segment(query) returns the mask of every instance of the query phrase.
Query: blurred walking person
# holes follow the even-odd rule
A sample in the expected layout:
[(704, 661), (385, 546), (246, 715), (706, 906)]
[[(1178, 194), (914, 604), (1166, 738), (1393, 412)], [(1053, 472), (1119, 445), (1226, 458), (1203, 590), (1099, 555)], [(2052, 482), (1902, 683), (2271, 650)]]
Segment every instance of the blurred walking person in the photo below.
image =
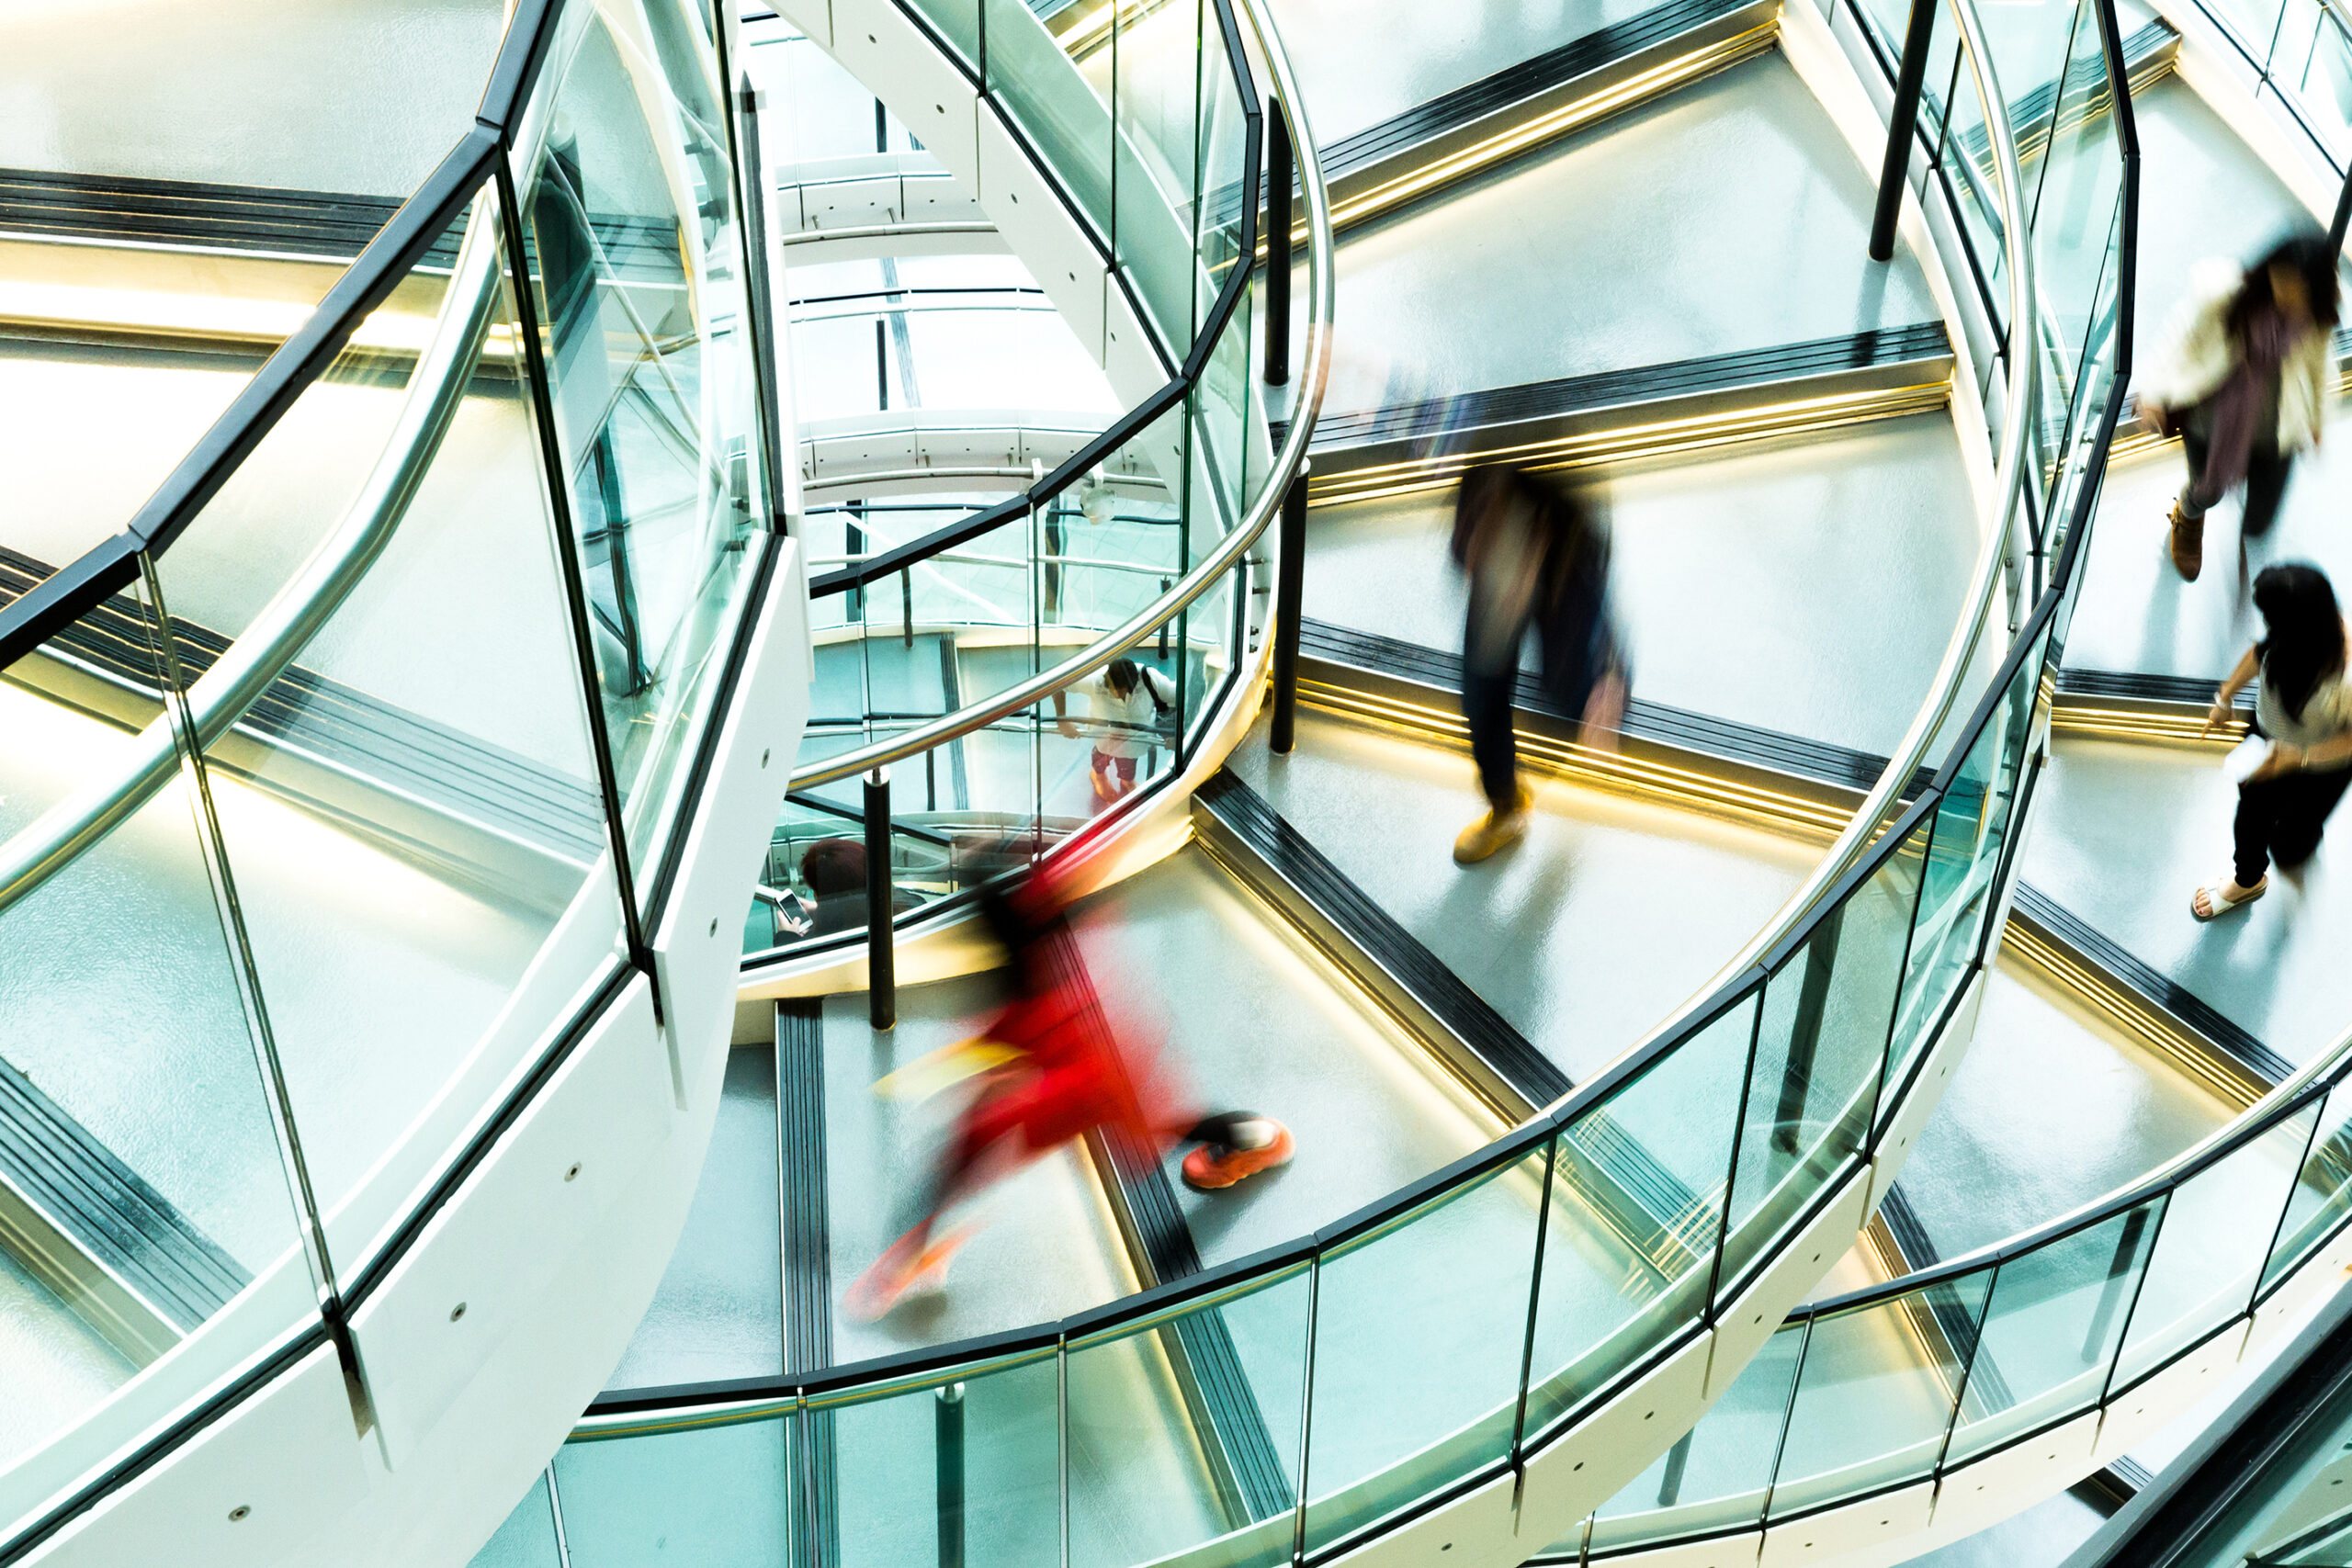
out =
[(1022, 1165), (1090, 1132), (1100, 1131), (1116, 1153), (1150, 1164), (1172, 1140), (1197, 1142), (1182, 1165), (1182, 1176), (1195, 1189), (1218, 1190), (1291, 1160), (1294, 1136), (1281, 1122), (1250, 1111), (1226, 1111), (1204, 1118), (1184, 1112), (1137, 1029), (1116, 1029), (1085, 967), (1068, 919), (1069, 895), (1059, 874), (1048, 869), (986, 899), (983, 910), (1007, 953), (1012, 999), (978, 1035), (891, 1076), (910, 1078), (918, 1095), (976, 1077), (979, 1088), (959, 1117), (933, 1177), (920, 1215), (851, 1288), (846, 1305), (862, 1319), (878, 1319), (912, 1291), (938, 1284), (972, 1227), (960, 1226), (933, 1238), (946, 1211)]
[(2333, 340), (2341, 305), (2335, 259), (2324, 236), (2312, 231), (2291, 235), (2244, 269), (2224, 259), (2201, 262), (2192, 273), (2191, 292), (2168, 322), (2165, 346), (2142, 381), (2142, 411), (2159, 434), (2182, 437), (2189, 475), (2170, 513), (2169, 554), (2182, 579), (2195, 581), (2202, 569), (2204, 518), (2230, 490), (2243, 484), (2242, 538), (2260, 538), (2275, 522), (2296, 454), (2318, 445), (2335, 382)]
[(1481, 465), (1465, 473), (1457, 497), (1451, 556), (1469, 578), (1469, 605), (1463, 653), (1462, 704), (1487, 812), (1459, 834), (1453, 854), (1459, 864), (1481, 862), (1524, 837), (1532, 795), (1518, 782), (1512, 710), (1521, 649), (1531, 626), (1538, 632), (1540, 688), (1556, 710), (1577, 720), (1583, 744), (1612, 749), (1628, 694), (1629, 671), (1609, 614), (1610, 538), (1605, 522), (1589, 498), (1502, 465)]
[(2266, 637), (2248, 649), (2220, 690), (2208, 717), (2208, 728), (2218, 728), (2231, 721), (2235, 695), (2259, 674), (2255, 730), (2270, 741), (2269, 749), (2241, 784), (2233, 828), (2234, 861), (2230, 874), (2195, 890), (2191, 912), (2201, 922), (2251, 902), (2267, 891), (2271, 860), (2290, 875), (2317, 851), (2326, 820), (2352, 782), (2352, 689), (2346, 685), (2347, 637), (2338, 603), (2326, 576), (2306, 564), (2267, 567), (2255, 580), (2252, 599), (2265, 620)]

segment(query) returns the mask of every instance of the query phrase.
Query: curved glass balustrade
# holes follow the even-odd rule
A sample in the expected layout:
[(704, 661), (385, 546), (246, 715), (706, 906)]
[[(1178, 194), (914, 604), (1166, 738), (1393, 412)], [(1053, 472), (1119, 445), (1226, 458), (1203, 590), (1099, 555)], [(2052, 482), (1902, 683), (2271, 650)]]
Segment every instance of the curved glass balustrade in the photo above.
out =
[[(571, 1551), (623, 1555), (657, 1539), (799, 1560), (818, 1530), (843, 1562), (928, 1557), (945, 1530), (1004, 1561), (1268, 1563), (1330, 1553), (1524, 1463), (1665, 1355), (1691, 1343), (1870, 1158), (1986, 953), (2038, 750), (2106, 440), (2120, 408), (2117, 299), (2130, 198), (2120, 161), (2098, 232), (2035, 232), (1981, 23), (1964, 0), (1951, 9), (1986, 143), (2007, 298), (1985, 300), (1996, 325), (2032, 319), (2031, 350), (2007, 358), (1996, 404), (2088, 432), (2037, 461), (2035, 417), (1994, 431), (1999, 477), (1972, 600), (1928, 704), (1859, 816), (1815, 874), (1716, 985), (1592, 1081), (1489, 1147), (1317, 1234), (1058, 1323), (820, 1373), (658, 1393), (592, 1410), (551, 1470)], [(1048, 506), (973, 515), (945, 549), (997, 541), (970, 570), (1005, 572), (1005, 628), (1029, 664), (1045, 662), (1044, 564), (1066, 553), (1045, 536)], [(2052, 576), (2009, 643), (1992, 620), (2004, 542), (2055, 493), (2070, 503)], [(860, 610), (865, 645), (921, 633), (926, 592), (919, 583)], [(911, 829), (900, 861), (951, 888), (970, 877), (953, 833)], [(1038, 679), (1007, 692), (1017, 765), (1044, 774)], [(847, 759), (803, 778), (797, 832), (824, 833), (850, 809), (811, 791), (860, 767)], [(896, 809), (919, 816), (908, 793), (947, 774), (945, 758), (910, 744), (895, 764)], [(2034, 290), (2038, 252), (2090, 279), (2069, 315)], [(543, 1495), (511, 1518), (500, 1547), (527, 1552), (555, 1528)], [(915, 741), (982, 733), (968, 717), (907, 721)], [(1220, 1345), (1217, 1391), (1180, 1391), (1206, 1344)], [(867, 594), (919, 552), (884, 552), (858, 583)], [(1313, 169), (1305, 179), (1316, 226), (1328, 212)], [(1291, 102), (1280, 46), (1264, 53)], [(1936, 766), (1927, 788), (1908, 790), (1923, 761)], [(1043, 790), (1012, 808), (1045, 813)]]
[[(801, 760), (743, 934), (746, 955), (786, 958), (864, 929), (863, 906), (826, 910), (799, 871), (812, 843), (864, 834), (862, 773), (917, 728), (998, 701), (1178, 592), (1187, 600), (1119, 650), (1146, 669), (1166, 708), (1149, 727), (1096, 723), (1083, 696), (1057, 694), (1011, 707), (939, 744), (914, 749), (889, 769), (895, 898), (909, 919), (1064, 841), (1111, 809), (1126, 811), (1186, 765), (1247, 656), (1248, 568), (1204, 575), (1198, 569), (1270, 506), (1280, 482), (1264, 399), (1251, 372), (1252, 295), (1243, 257), (1256, 251), (1262, 117), (1233, 16), (1212, 2), (1194, 0), (1136, 17), (1116, 8), (1045, 21), (1023, 6), (981, 29), (977, 12), (927, 5), (915, 12), (1058, 175), (1103, 260), (1175, 374), (1166, 386), (1099, 433), (1009, 431), (1000, 466), (930, 467), (919, 420), (896, 432), (881, 415), (854, 438), (859, 452), (907, 451), (907, 471), (886, 468), (873, 489), (918, 492), (812, 503), (808, 513), (818, 681)], [(1116, 803), (1097, 796), (1087, 762), (1098, 744), (1134, 754), (1136, 789)], [(803, 468), (820, 479), (826, 457), (820, 431)]]
[(0, 637), (12, 739), (0, 776), (0, 1312), (12, 1326), (0, 1344), (0, 1513), (16, 1548), (53, 1526), (69, 1488), (324, 1341), (350, 1347), (352, 1315), (574, 1032), (601, 1014), (632, 970), (655, 975), (649, 938), (666, 903), (739, 648), (783, 551), (769, 525), (772, 437), (757, 389), (765, 328), (744, 275), (760, 222), (737, 185), (725, 8), (685, 0), (552, 0), (516, 10), (477, 121), (123, 532), (61, 570), (12, 557)]

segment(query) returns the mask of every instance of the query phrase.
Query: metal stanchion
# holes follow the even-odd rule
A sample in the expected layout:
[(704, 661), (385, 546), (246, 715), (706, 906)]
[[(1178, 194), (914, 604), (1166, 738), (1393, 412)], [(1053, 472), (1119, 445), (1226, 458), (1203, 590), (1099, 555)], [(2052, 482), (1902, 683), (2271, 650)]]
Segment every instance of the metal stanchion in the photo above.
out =
[(964, 1383), (955, 1382), (936, 1390), (935, 1416), (938, 1551), (940, 1568), (963, 1568), (965, 1554), (965, 1463)]
[(1265, 294), (1264, 379), (1271, 385), (1284, 385), (1289, 379), (1294, 161), (1288, 125), (1279, 99), (1266, 98), (1267, 275)]
[(1888, 137), (1869, 247), (1871, 258), (1883, 262), (1891, 259), (1901, 199), (1906, 181), (1937, 0), (1913, 0), (1890, 118)]
[(895, 994), (889, 787), (887, 768), (876, 768), (866, 777), (864, 789), (868, 914), (869, 998), (871, 1028), (885, 1032), (895, 1027)]
[(1308, 478), (1307, 466), (1304, 461), (1284, 496), (1281, 513), (1277, 568), (1273, 669), (1273, 708), (1270, 741), (1272, 751), (1286, 755), (1294, 744)]

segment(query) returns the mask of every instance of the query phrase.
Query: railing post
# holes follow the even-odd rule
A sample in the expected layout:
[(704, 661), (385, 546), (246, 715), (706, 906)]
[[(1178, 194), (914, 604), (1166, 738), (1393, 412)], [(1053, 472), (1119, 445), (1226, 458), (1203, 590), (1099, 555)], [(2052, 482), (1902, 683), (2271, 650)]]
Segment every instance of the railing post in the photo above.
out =
[(876, 767), (865, 780), (865, 822), (867, 877), (870, 1025), (876, 1031), (888, 1031), (895, 1027), (895, 987), (892, 915), (890, 807), (888, 769)]
[(1303, 461), (1283, 499), (1281, 515), (1277, 571), (1273, 668), (1273, 712), (1269, 743), (1275, 753), (1287, 754), (1294, 748), (1297, 663), (1299, 644), (1309, 465)]
[(1286, 385), (1289, 376), (1292, 260), (1294, 154), (1283, 103), (1269, 95), (1267, 104), (1267, 276), (1265, 295), (1264, 378), (1269, 385)]
[(1868, 253), (1874, 261), (1885, 262), (1892, 258), (1895, 227), (1905, 186), (1925, 74), (1937, 0), (1912, 0), (1906, 36), (1891, 111), (1887, 143)]
[(2340, 255), (2346, 241), (2348, 228), (2352, 228), (2352, 163), (2348, 163), (2345, 180), (2328, 232), (2329, 254), (2333, 256)]
[(938, 1558), (940, 1568), (963, 1568), (965, 1558), (965, 1463), (964, 1383), (956, 1382), (941, 1386), (936, 1392), (935, 1426)]

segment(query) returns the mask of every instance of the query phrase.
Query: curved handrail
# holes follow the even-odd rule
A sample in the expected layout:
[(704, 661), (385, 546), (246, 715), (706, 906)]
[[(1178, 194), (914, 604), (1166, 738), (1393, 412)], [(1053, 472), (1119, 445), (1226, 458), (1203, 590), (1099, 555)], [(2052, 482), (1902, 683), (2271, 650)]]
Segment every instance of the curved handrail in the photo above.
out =
[[(1241, 0), (1277, 88), (1278, 110), (1294, 121), (1299, 180), (1306, 208), (1308, 293), (1302, 378), (1293, 416), (1268, 471), (1269, 480), (1238, 525), (1181, 580), (1119, 626), (1060, 662), (983, 700), (901, 734), (793, 772), (789, 788), (803, 790), (842, 780), (923, 752), (1027, 708), (1107, 664), (1213, 589), (1265, 532), (1278, 513), (1286, 486), (1273, 479), (1300, 471), (1327, 387), (1335, 291), (1335, 260), (1328, 190), (1306, 124), (1303, 96), (1271, 22), (1248, 0)], [(871, 581), (943, 551), (1039, 504), (1072, 483), (1093, 464), (1095, 453), (1112, 450), (1147, 427), (1174, 402), (1172, 383), (1030, 493), (948, 527), (877, 558), (889, 564), (854, 581)]]
[[(1821, 863), (1722, 975), (1662, 1024), (1582, 1083), (1498, 1139), (1320, 1231), (1084, 1313), (1077, 1317), (827, 1370), (634, 1393), (594, 1406), (582, 1430), (636, 1419), (651, 1411), (724, 1408), (740, 1414), (775, 1408), (778, 1402), (892, 1383), (970, 1360), (1037, 1349), (1080, 1333), (1098, 1334), (1220, 1294), (1294, 1267), (1328, 1248), (1376, 1233), (1454, 1189), (1530, 1156), (1712, 1020), (1752, 994), (1766, 956), (1794, 942), (1834, 895), (1842, 897), (1899, 839), (1879, 829), (1955, 705), (1998, 580), (2007, 526), (2030, 469), (2026, 445), (2040, 359), (2023, 352), (2011, 355), (2007, 388), (2012, 416), (2001, 434), (1996, 491), (2000, 501), (1972, 579), (1972, 607), (1947, 650), (1933, 694), (1854, 819)], [(1987, 96), (2004, 197), (2004, 258), (2010, 275), (2012, 319), (2020, 319), (2034, 285), (2016, 147), (1972, 0), (1951, 0), (1966, 18), (1964, 36), (1979, 90)], [(1113, 658), (1198, 593), (1181, 585), (1080, 653), (975, 708), (1000, 719)], [(979, 727), (961, 712), (943, 716), (894, 742), (867, 747), (793, 776), (795, 789), (843, 778)], [(1300, 100), (1276, 34), (1257, 0), (1234, 0), (1256, 28), (1288, 110)], [(2054, 589), (2010, 648), (2001, 672), (2013, 677), (2057, 604)], [(1329, 209), (1314, 157), (1299, 159), (1312, 223), (1329, 224)], [(1309, 325), (1309, 374), (1327, 347), (1319, 318)], [(1215, 564), (1227, 566), (1249, 546), (1240, 530)], [(2001, 694), (1998, 676), (1976, 709), (1981, 719)], [(1944, 773), (1956, 769), (1963, 748), (1956, 745)], [(1301, 444), (1295, 425), (1283, 456)], [(1909, 807), (1905, 821), (1920, 816), (1925, 800)]]

